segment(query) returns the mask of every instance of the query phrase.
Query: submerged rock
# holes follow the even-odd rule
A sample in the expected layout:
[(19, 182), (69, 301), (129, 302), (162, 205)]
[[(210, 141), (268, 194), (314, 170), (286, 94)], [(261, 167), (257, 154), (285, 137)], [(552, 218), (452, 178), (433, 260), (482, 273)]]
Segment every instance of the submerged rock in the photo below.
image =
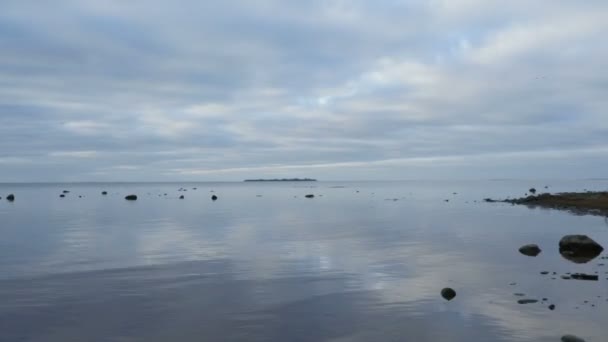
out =
[(314, 198), (315, 197), (314, 194), (308, 194), (304, 196), (307, 198)]
[(561, 255), (565, 258), (575, 263), (586, 263), (594, 259), (602, 253), (603, 247), (592, 239), (585, 235), (567, 235), (562, 238), (559, 243), (559, 250)]
[(535, 257), (542, 252), (538, 245), (534, 244), (529, 244), (521, 247), (520, 246), (519, 252), (524, 255), (532, 257)]
[(454, 298), (456, 297), (456, 291), (451, 288), (445, 288), (441, 290), (441, 296), (448, 301), (450, 301)]
[(572, 335), (563, 335), (561, 339), (562, 342), (585, 342), (585, 340), (576, 336)]
[(212, 195), (211, 199), (214, 201), (215, 201), (219, 198), (215, 195)]
[(137, 200), (138, 197), (135, 195), (129, 195), (125, 197), (126, 200), (133, 201)]
[(11, 202), (15, 200), (15, 198), (14, 194), (8, 194), (10, 195), (6, 196), (6, 200)]
[(581, 280), (597, 281), (599, 280), (599, 276), (597, 275), (593, 275), (581, 273), (574, 273), (576, 274), (572, 274), (571, 277), (572, 279)]

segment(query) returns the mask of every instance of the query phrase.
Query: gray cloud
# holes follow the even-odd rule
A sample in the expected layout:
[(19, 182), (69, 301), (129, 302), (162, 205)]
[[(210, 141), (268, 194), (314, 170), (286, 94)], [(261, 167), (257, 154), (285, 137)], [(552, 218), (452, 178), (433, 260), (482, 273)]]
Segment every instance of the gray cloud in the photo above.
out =
[(437, 0), (423, 3), (404, 1), (244, 1), (212, 2), (182, 1), (179, 5), (156, 1), (56, 1), (52, 6), (33, 1), (4, 1), (0, 21), (0, 177), (5, 181), (57, 180), (237, 180), (245, 177), (308, 176), (324, 179), (390, 179), (440, 177), (472, 178), (517, 177), (601, 177), (608, 157), (608, 80), (603, 72), (608, 66), (608, 46), (601, 43), (608, 28), (608, 5), (603, 1), (513, 1), (506, 4), (477, 0)]

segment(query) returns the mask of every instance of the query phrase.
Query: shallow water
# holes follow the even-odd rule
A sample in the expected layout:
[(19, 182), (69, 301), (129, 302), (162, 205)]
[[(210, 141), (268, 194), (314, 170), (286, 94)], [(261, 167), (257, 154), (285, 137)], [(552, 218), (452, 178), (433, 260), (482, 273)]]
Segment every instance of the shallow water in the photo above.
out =
[[(564, 234), (586, 234), (608, 247), (608, 224), (602, 216), (577, 216), (564, 212), (482, 202), (484, 197), (522, 196), (531, 185), (542, 191), (607, 190), (608, 181), (534, 181), (426, 182), (392, 182), (101, 184), (0, 184), (0, 341), (473, 341), (558, 341), (563, 334), (575, 334), (589, 341), (608, 341), (608, 269), (599, 258), (585, 265), (575, 265), (558, 255), (558, 241)], [(600, 281), (561, 280), (559, 276), (568, 272), (599, 273)], [(527, 243), (537, 243), (544, 250), (536, 259), (518, 254), (518, 247)], [(458, 297), (447, 303), (439, 294), (443, 287), (455, 288)], [(125, 194), (139, 194), (138, 202), (124, 201)], [(539, 303), (522, 305), (517, 300), (538, 299)], [(17, 196), (12, 204), (3, 198), (11, 192)], [(72, 191), (64, 198), (58, 198), (63, 189)], [(220, 197), (215, 203), (209, 199), (212, 193)], [(314, 199), (303, 198), (310, 193), (317, 195)]]

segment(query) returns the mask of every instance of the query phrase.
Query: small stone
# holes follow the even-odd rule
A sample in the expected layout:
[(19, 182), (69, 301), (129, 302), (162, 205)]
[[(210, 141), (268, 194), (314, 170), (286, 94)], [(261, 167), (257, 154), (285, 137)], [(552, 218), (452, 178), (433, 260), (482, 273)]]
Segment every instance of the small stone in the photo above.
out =
[(65, 194), (59, 194), (61, 195), (58, 197), (63, 198), (65, 197)]
[(125, 197), (126, 200), (133, 201), (137, 200), (138, 197), (135, 195), (129, 195)]
[(184, 195), (182, 195), (178, 198), (180, 199), (184, 199), (185, 198)]
[(537, 255), (541, 253), (542, 250), (540, 249), (538, 245), (534, 244), (529, 244), (523, 246), (519, 248), (519, 252), (524, 255), (532, 257), (536, 257)]
[(6, 196), (6, 200), (10, 202), (12, 202), (16, 199), (15, 198), (14, 194), (8, 194), (10, 195)]
[(582, 280), (597, 281), (599, 280), (599, 277), (597, 275), (593, 275), (581, 273), (576, 273), (571, 276), (572, 279)]
[(108, 194), (107, 191), (102, 191), (101, 195), (102, 194), (103, 195), (107, 195)]
[(211, 199), (214, 201), (215, 201), (219, 198), (215, 195), (212, 195)]
[(314, 194), (308, 194), (304, 196), (307, 198), (314, 198), (315, 197)]
[(450, 288), (445, 288), (441, 290), (441, 296), (448, 301), (450, 301), (454, 298), (456, 297), (456, 291)]
[(543, 275), (547, 275), (550, 273), (547, 271), (543, 271), (539, 273)]
[(549, 310), (553, 311), (554, 309), (555, 311), (556, 306), (552, 304), (548, 306)]

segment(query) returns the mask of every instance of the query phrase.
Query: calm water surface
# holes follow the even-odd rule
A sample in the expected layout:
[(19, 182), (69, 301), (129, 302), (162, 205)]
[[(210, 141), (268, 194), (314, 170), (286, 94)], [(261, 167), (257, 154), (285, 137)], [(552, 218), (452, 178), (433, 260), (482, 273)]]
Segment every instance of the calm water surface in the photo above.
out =
[[(557, 341), (568, 332), (592, 341), (608, 341), (608, 269), (600, 258), (582, 266), (573, 264), (558, 255), (558, 241), (564, 234), (583, 233), (608, 247), (608, 224), (603, 217), (574, 215), (564, 212), (479, 202), (486, 197), (520, 196), (531, 186), (547, 191), (606, 190), (608, 181), (537, 182), (509, 181), (460, 182), (408, 182), (103, 184), (0, 184), (0, 309), (0, 341), (453, 341)], [(567, 272), (599, 273), (600, 281), (561, 280), (559, 276)], [(522, 256), (516, 249), (527, 243), (538, 243), (544, 251), (536, 258)], [(438, 295), (443, 287), (453, 287), (459, 295), (449, 303)], [(548, 301), (525, 305), (516, 303), (522, 297)], [(132, 193), (140, 195), (137, 202), (126, 202), (124, 196)], [(14, 204), (3, 199), (9, 192), (17, 195)], [(71, 190), (66, 198), (58, 198), (62, 190)], [(209, 199), (213, 193), (220, 197), (215, 203)], [(556, 311), (550, 311), (547, 305), (556, 304)], [(314, 199), (303, 198), (310, 193), (317, 195)]]

